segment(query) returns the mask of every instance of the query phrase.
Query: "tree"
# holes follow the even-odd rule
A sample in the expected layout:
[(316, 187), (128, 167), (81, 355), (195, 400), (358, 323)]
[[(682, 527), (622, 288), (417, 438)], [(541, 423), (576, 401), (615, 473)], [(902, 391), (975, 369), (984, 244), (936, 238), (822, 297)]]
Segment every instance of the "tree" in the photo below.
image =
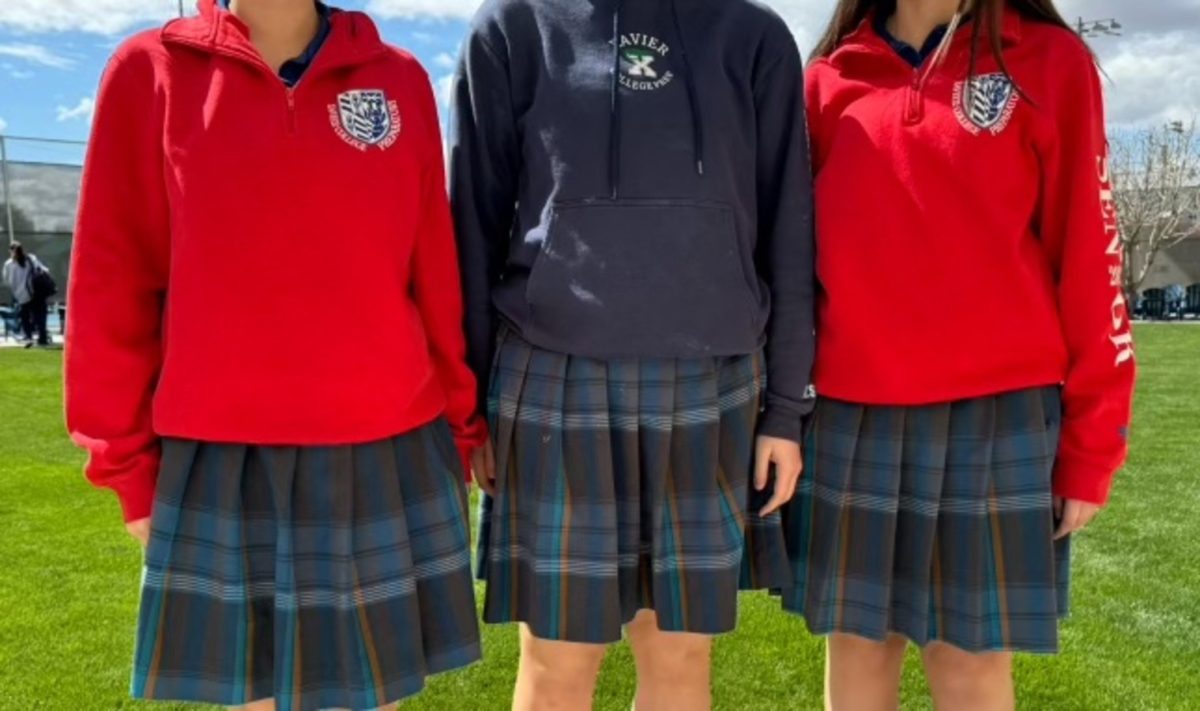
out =
[(1124, 268), (1121, 278), (1123, 290), (1131, 307), (1135, 304), (1139, 290), (1160, 252), (1195, 234), (1200, 227), (1200, 136), (1197, 132), (1197, 122), (1194, 117), (1189, 123), (1175, 122), (1160, 126), (1117, 133), (1111, 139), (1110, 174), (1113, 180)]

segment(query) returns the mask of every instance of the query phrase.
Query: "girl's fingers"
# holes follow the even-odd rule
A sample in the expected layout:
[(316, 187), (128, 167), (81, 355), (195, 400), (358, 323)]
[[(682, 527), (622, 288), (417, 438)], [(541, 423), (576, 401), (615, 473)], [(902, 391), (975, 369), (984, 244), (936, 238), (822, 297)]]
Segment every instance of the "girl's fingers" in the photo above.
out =
[(769, 472), (772, 461), (772, 448), (768, 445), (760, 445), (757, 449), (755, 460), (754, 486), (757, 491), (764, 491), (768, 483)]
[(1066, 500), (1062, 506), (1061, 521), (1055, 535), (1056, 540), (1081, 530), (1089, 524), (1100, 511), (1100, 507), (1094, 504), (1071, 500)]
[(776, 476), (775, 489), (772, 497), (760, 512), (759, 516), (767, 516), (776, 511), (791, 500), (795, 493), (802, 467), (794, 464), (784, 467), (776, 463)]
[(1055, 534), (1055, 540), (1061, 539), (1069, 535), (1076, 530), (1078, 517), (1078, 508), (1075, 502), (1069, 501), (1063, 505), (1060, 523), (1058, 529)]
[(489, 495), (495, 495), (495, 458), (492, 446), (489, 441), (472, 453), (471, 461), (473, 478), (482, 490)]
[(127, 532), (145, 548), (148, 544), (150, 533), (150, 523), (149, 519), (140, 519), (142, 520), (133, 521), (126, 524)]
[(1076, 531), (1081, 530), (1090, 524), (1099, 512), (1099, 508), (1091, 505), (1081, 505), (1081, 512), (1076, 523)]
[(494, 483), (496, 476), (496, 465), (494, 447), (489, 443), (485, 447), (484, 457), (485, 461), (486, 478), (494, 485)]

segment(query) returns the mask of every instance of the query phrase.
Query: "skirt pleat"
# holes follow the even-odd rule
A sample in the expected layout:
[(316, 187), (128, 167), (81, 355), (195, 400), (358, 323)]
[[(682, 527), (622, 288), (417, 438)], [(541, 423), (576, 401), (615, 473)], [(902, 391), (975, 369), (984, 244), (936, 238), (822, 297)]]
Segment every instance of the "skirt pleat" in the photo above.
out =
[(481, 656), (470, 569), (466, 495), (449, 428), (441, 421), (396, 438), (360, 445), (333, 447), (265, 447), (167, 440), (156, 495), (141, 603), (133, 685), (134, 697), (238, 705), (273, 697), (278, 709), (375, 709), (420, 691), (428, 675), (470, 664)]
[(1069, 582), (1069, 539), (1055, 541), (1051, 483), (1061, 417), (1059, 389), (1046, 387), (938, 405), (913, 407), (869, 406), (824, 399), (818, 403), (806, 442), (806, 474), (796, 498), (784, 513), (794, 572), (794, 581), (783, 593), (784, 607), (802, 615), (817, 634), (846, 633), (880, 641), (898, 633), (922, 645), (939, 640), (972, 652), (1003, 650), (1054, 652), (1058, 645), (1058, 620), (1066, 614)]
[[(640, 609), (655, 610), (661, 629), (713, 634), (734, 628), (739, 581), (775, 588), (790, 579), (780, 517), (748, 517), (754, 433), (763, 381), (760, 356), (698, 359), (590, 359), (543, 351), (506, 332), (501, 338), (492, 380), (491, 421), (497, 447), (497, 496), (482, 501), (478, 571), (487, 584), (483, 619), (492, 623), (522, 621), (540, 638), (592, 643), (613, 643)], [(763, 551), (749, 544), (761, 540)]]

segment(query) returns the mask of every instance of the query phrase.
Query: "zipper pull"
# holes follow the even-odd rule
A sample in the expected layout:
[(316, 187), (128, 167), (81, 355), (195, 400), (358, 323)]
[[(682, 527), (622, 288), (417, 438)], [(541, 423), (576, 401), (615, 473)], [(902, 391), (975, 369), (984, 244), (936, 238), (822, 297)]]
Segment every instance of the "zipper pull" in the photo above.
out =
[(924, 91), (922, 70), (918, 69), (913, 72), (912, 79), (906, 98), (905, 107), (905, 122), (910, 125), (918, 123), (923, 119), (924, 107), (924, 102), (923, 91)]
[(294, 134), (297, 130), (295, 95), (294, 87), (288, 87), (286, 90), (286, 96), (288, 112), (288, 127), (289, 133)]

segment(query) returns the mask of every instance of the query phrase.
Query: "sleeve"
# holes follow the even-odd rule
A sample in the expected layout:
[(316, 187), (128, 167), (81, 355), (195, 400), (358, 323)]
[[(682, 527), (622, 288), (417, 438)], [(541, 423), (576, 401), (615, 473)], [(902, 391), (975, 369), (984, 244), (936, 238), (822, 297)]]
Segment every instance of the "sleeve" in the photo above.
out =
[(159, 441), (152, 428), (151, 404), (162, 358), (162, 323), (169, 245), (169, 222), (163, 167), (161, 102), (157, 102), (153, 69), (148, 56), (115, 57), (102, 78), (82, 181), (68, 295), (70, 309), (65, 354), (65, 403), (67, 426), (73, 440), (90, 453), (85, 473), (93, 484), (113, 490), (119, 498), (127, 522), (149, 517), (160, 455)]
[(1100, 504), (1106, 501), (1114, 474), (1125, 461), (1135, 370), (1132, 331), (1121, 286), (1122, 254), (1113, 185), (1109, 172), (1102, 95), (1098, 72), (1090, 55), (1080, 46), (1073, 61), (1066, 64), (1068, 85), (1055, 93), (1053, 145), (1043, 158), (1040, 235), (1057, 283), (1058, 308), (1069, 359), (1063, 390), (1062, 433), (1052, 488), (1057, 496)]
[(476, 412), (476, 382), (466, 362), (466, 346), (462, 331), (463, 309), (461, 282), (458, 268), (454, 233), (446, 191), (445, 160), (437, 110), (431, 82), (424, 72), (420, 70), (418, 83), (421, 94), (422, 125), (429, 127), (424, 139), (427, 155), (422, 179), (423, 211), (412, 264), (412, 293), (427, 335), (430, 352), (438, 378), (443, 387), (447, 403), (445, 412), (466, 474), (470, 473), (469, 454), (484, 443), (487, 437), (485, 421)]
[(758, 127), (758, 225), (757, 264), (770, 291), (772, 306), (767, 335), (767, 390), (760, 434), (801, 442), (801, 418), (811, 411), (816, 397), (810, 382), (815, 347), (814, 312), (815, 287), (812, 177), (805, 113), (805, 98), (802, 62), (794, 41), (785, 29), (783, 56), (757, 78), (755, 89)]
[(520, 164), (519, 146), (507, 63), (487, 43), (481, 30), (476, 30), (467, 39), (461, 56), (453, 98), (450, 195), (457, 234), (460, 265), (464, 280), (465, 324), (468, 346), (468, 361), (478, 380), (477, 401), (481, 410), (485, 410), (490, 368), (499, 323), (492, 304), (492, 291), (502, 277), (515, 215)]
[(811, 62), (804, 74), (804, 89), (812, 175), (818, 175), (825, 158), (825, 143), (824, 138), (828, 133), (824, 124), (825, 115), (822, 110), (826, 98), (822, 93), (821, 75), (827, 70), (826, 60), (822, 58)]

